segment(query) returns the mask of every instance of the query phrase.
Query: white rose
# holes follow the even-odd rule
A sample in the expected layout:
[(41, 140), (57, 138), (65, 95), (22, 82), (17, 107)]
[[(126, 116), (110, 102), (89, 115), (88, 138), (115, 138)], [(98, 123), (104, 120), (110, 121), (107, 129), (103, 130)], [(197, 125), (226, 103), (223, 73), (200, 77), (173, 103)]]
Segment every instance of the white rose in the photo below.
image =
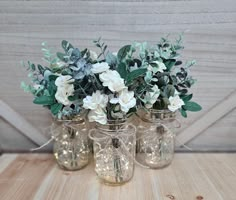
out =
[(96, 52), (89, 50), (91, 60), (92, 59), (93, 60), (97, 60), (98, 58), (98, 56)]
[(152, 92), (147, 92), (145, 98), (147, 100), (147, 104), (145, 104), (146, 109), (147, 108), (151, 108), (156, 101), (160, 94), (160, 90), (157, 85), (154, 85), (151, 89), (154, 91)]
[(70, 75), (66, 75), (64, 76), (62, 75), (60, 76), (56, 79), (55, 84), (57, 87), (64, 87), (66, 85), (74, 82), (74, 78), (73, 80), (72, 77)]
[(132, 91), (128, 91), (128, 89), (124, 89), (124, 91), (123, 89), (119, 95), (119, 103), (121, 107), (121, 110), (126, 113), (128, 112), (130, 108), (133, 108), (136, 104), (136, 99), (134, 97), (134, 92)]
[(107, 70), (107, 71), (102, 73), (102, 74), (99, 75), (100, 80), (103, 82), (103, 86), (107, 87), (113, 92), (119, 92), (127, 87), (125, 86), (124, 82), (124, 79), (122, 79), (117, 71), (113, 70)]
[(109, 67), (108, 63), (104, 62), (100, 62), (102, 63), (97, 63), (92, 65), (91, 71), (94, 73), (101, 73), (106, 71), (109, 70), (110, 66)]
[(106, 124), (107, 122), (107, 117), (105, 112), (100, 108), (99, 108), (95, 110), (90, 110), (88, 116), (89, 122), (94, 122), (94, 121), (99, 123), (102, 124)]
[(108, 102), (108, 96), (104, 94), (101, 94), (101, 91), (97, 90), (96, 92), (91, 95), (93, 96), (86, 96), (83, 100), (83, 107), (86, 109), (96, 110), (97, 109), (100, 107), (101, 108), (105, 108)]
[(171, 95), (169, 98), (170, 105), (168, 105), (168, 109), (173, 112), (174, 112), (180, 108), (182, 108), (180, 107), (184, 105), (184, 103), (182, 99), (179, 99), (181, 98), (177, 95), (173, 97)]
[(56, 100), (64, 105), (70, 105), (71, 103), (68, 99), (68, 97), (73, 95), (74, 91), (74, 85), (72, 84), (74, 81), (71, 76), (67, 75), (68, 76), (60, 76), (56, 79), (55, 84), (57, 87), (57, 91), (55, 95)]

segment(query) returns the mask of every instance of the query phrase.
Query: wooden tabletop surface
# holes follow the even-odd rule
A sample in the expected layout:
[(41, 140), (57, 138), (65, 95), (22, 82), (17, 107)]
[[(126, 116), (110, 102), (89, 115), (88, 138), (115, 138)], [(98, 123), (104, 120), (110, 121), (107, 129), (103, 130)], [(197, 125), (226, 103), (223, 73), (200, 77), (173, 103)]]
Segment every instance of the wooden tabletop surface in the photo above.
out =
[(173, 163), (167, 168), (160, 170), (154, 170), (146, 169), (136, 166), (134, 177), (130, 182), (122, 186), (116, 187), (107, 186), (100, 183), (93, 170), (93, 163), (91, 163), (85, 168), (79, 171), (71, 172), (60, 170), (56, 164), (51, 154), (5, 154), (0, 157), (0, 200), (28, 200), (32, 199), (43, 200), (52, 200), (56, 199), (67, 200), (71, 199), (80, 200), (95, 199), (108, 200), (174, 200), (236, 200), (236, 154), (184, 154), (176, 153)]

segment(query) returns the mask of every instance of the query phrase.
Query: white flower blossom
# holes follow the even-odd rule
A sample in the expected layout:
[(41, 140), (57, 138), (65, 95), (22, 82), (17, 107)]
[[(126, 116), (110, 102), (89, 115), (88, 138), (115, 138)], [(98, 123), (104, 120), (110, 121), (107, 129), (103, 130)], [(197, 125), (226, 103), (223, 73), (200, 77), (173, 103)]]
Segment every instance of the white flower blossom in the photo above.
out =
[(64, 76), (61, 75), (56, 79), (55, 84), (57, 87), (57, 91), (55, 95), (56, 100), (60, 103), (61, 103), (66, 106), (66, 105), (70, 105), (71, 103), (68, 99), (68, 97), (73, 95), (74, 91), (74, 85), (72, 84), (74, 81), (71, 76), (68, 75)]
[(126, 113), (128, 112), (130, 108), (134, 107), (136, 104), (136, 99), (134, 97), (134, 92), (132, 91), (128, 91), (127, 87), (126, 89), (122, 90), (119, 94), (118, 97), (112, 97), (109, 102), (112, 104), (118, 104), (119, 102), (121, 110)]
[(95, 110), (99, 108), (105, 108), (108, 102), (108, 96), (104, 94), (101, 94), (101, 91), (97, 90), (96, 92), (91, 95), (93, 96), (86, 96), (83, 100), (83, 107), (86, 109)]
[(101, 124), (106, 124), (107, 122), (107, 116), (103, 109), (101, 108), (99, 108), (95, 110), (90, 110), (88, 116), (89, 122), (97, 122)]
[(62, 75), (58, 77), (55, 81), (55, 85), (58, 87), (63, 87), (68, 84), (70, 84), (74, 82), (74, 78), (73, 80), (72, 77), (70, 75), (66, 75), (64, 76)]
[(100, 62), (102, 63), (97, 63), (92, 65), (91, 71), (94, 73), (101, 73), (106, 71), (109, 70), (110, 66), (109, 67), (108, 63), (104, 62)]
[(134, 97), (134, 92), (132, 91), (128, 91), (128, 89), (125, 89), (121, 91), (119, 95), (119, 103), (121, 107), (121, 110), (126, 113), (128, 112), (130, 108), (133, 108), (136, 104), (136, 99)]
[(160, 94), (160, 90), (157, 85), (154, 85), (151, 89), (154, 91), (152, 92), (147, 92), (145, 98), (146, 101), (147, 99), (147, 103), (145, 105), (146, 108), (151, 108), (156, 101)]
[(124, 83), (124, 79), (120, 77), (120, 75), (117, 71), (113, 70), (107, 70), (107, 71), (100, 74), (99, 77), (102, 82), (104, 87), (108, 87), (112, 92), (119, 92), (127, 87), (125, 85)]
[(181, 106), (185, 105), (182, 99), (177, 95), (176, 96), (172, 97), (174, 96), (170, 96), (169, 99), (170, 105), (168, 105), (168, 109), (173, 112), (174, 112), (180, 108), (181, 108)]

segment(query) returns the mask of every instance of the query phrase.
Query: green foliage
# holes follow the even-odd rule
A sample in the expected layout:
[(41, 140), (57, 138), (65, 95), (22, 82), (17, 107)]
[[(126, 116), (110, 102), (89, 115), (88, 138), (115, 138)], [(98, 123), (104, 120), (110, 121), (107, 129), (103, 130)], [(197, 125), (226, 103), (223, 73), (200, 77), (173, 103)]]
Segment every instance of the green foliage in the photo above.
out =
[(118, 51), (117, 56), (119, 62), (124, 62), (125, 61), (127, 56), (132, 50), (132, 49), (131, 45), (126, 45), (124, 46)]
[(51, 105), (55, 103), (55, 99), (51, 96), (39, 96), (41, 97), (36, 97), (33, 102), (33, 103), (41, 105)]
[[(148, 45), (147, 42), (140, 43), (135, 42), (131, 45), (125, 45), (118, 50), (117, 56), (108, 51), (108, 46), (99, 38), (94, 41), (94, 45), (101, 50), (97, 59), (95, 54), (87, 48), (81, 50), (75, 47), (64, 39), (61, 43), (63, 51), (55, 54), (52, 49), (48, 47), (46, 43), (42, 43), (42, 49), (44, 56), (44, 60), (48, 63), (43, 65), (35, 65), (29, 61), (27, 67), (29, 72), (28, 76), (31, 80), (31, 84), (21, 83), (21, 87), (27, 92), (31, 92), (35, 98), (33, 102), (36, 104), (42, 105), (50, 109), (51, 113), (62, 120), (65, 116), (69, 119), (81, 112), (81, 108), (83, 104), (83, 99), (87, 96), (91, 96), (95, 91), (100, 90), (102, 94), (119, 98), (120, 93), (110, 91), (108, 87), (104, 87), (101, 81), (99, 73), (93, 73), (93, 64), (103, 62), (107, 62), (111, 70), (116, 70), (124, 80), (125, 84), (129, 91), (133, 91), (137, 102), (143, 106), (147, 104), (151, 105), (153, 109), (168, 109), (168, 105), (172, 104), (170, 97), (178, 95), (183, 100), (184, 104), (179, 110), (183, 117), (187, 117), (187, 111), (191, 111), (196, 112), (202, 109), (200, 105), (192, 101), (193, 94), (189, 94), (189, 90), (196, 81), (191, 77), (189, 68), (193, 66), (196, 62), (192, 61), (187, 62), (183, 67), (180, 58), (180, 52), (183, 48), (182, 43), (182, 35), (173, 43), (167, 38), (161, 38), (160, 42), (152, 46)], [(56, 100), (55, 95), (57, 91), (57, 87), (55, 84), (56, 79), (62, 75), (69, 75), (73, 81), (74, 90), (73, 95), (68, 97), (72, 104), (69, 106), (63, 105)], [(135, 107), (131, 108), (127, 114), (123, 112), (119, 103), (113, 104), (108, 101), (108, 105), (104, 111), (109, 119), (119, 118), (137, 111)], [(153, 96), (154, 91), (156, 92)]]
[(109, 65), (110, 66), (115, 66), (117, 64), (117, 60), (116, 55), (115, 57), (112, 53), (108, 52), (106, 56), (106, 61)]
[(129, 73), (128, 74), (126, 78), (126, 81), (128, 85), (132, 83), (132, 81), (133, 81), (139, 77), (140, 76), (144, 75), (147, 71), (147, 69), (145, 68), (138, 68), (140, 69), (135, 69), (137, 70), (132, 71)]
[(164, 96), (168, 98), (171, 96), (174, 96), (175, 92), (175, 87), (173, 85), (167, 84), (169, 85), (165, 86), (164, 91)]
[(188, 94), (190, 95), (184, 95), (180, 98), (185, 102), (186, 104), (186, 102), (191, 100), (193, 96), (193, 94)]
[(52, 68), (55, 67), (56, 64), (59, 60), (56, 56), (52, 49), (48, 47), (47, 43), (45, 42), (43, 42), (42, 45), (42, 49), (41, 49), (43, 53), (44, 56), (43, 59), (45, 61), (51, 66), (48, 67)]
[(126, 80), (126, 79), (128, 72), (126, 66), (126, 64), (122, 62), (118, 64), (117, 70), (121, 77), (122, 78)]
[(62, 49), (63, 48), (66, 53), (71, 49), (75, 49), (74, 48), (68, 41), (64, 40), (61, 42)]
[(189, 111), (196, 112), (202, 110), (202, 107), (198, 104), (195, 102), (189, 101), (187, 102), (186, 102), (184, 106), (182, 106), (184, 109)]
[(187, 114), (186, 110), (185, 110), (182, 108), (179, 109), (179, 110), (181, 114), (184, 118), (187, 118)]
[(175, 66), (176, 62), (176, 60), (172, 59), (168, 60), (167, 59), (164, 63), (167, 69), (167, 71), (171, 71), (173, 66)]
[(30, 85), (27, 85), (26, 83), (22, 81), (21, 83), (21, 87), (25, 92), (35, 94), (36, 92), (36, 90), (34, 89), (35, 88)]
[(106, 59), (106, 51), (108, 46), (106, 45), (105, 44), (105, 43), (101, 41), (101, 37), (97, 38), (99, 39), (93, 41), (93, 42), (95, 45), (95, 46), (99, 48), (101, 52), (98, 56), (98, 60), (103, 54), (104, 59)]
[(50, 109), (53, 114), (53, 115), (57, 115), (59, 112), (63, 107), (63, 105), (59, 103), (56, 103), (50, 106), (52, 107)]

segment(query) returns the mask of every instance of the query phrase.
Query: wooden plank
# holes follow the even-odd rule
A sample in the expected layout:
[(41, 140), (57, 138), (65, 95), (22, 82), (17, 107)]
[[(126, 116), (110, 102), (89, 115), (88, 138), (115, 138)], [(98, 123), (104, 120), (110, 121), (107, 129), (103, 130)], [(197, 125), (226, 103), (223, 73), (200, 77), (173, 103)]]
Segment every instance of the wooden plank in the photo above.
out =
[(14, 160), (15, 160), (17, 156), (16, 154), (5, 154), (1, 156), (0, 159), (0, 175), (13, 161)]
[[(236, 181), (236, 177), (234, 172), (225, 166), (225, 159), (221, 159), (216, 156), (212, 156), (207, 154), (204, 155), (198, 154), (195, 158), (201, 170), (204, 171), (209, 180), (223, 198), (225, 200), (235, 200), (236, 191), (235, 190), (236, 184), (235, 186)], [(228, 156), (233, 160), (235, 160), (235, 154), (229, 154), (226, 156)]]
[[(183, 61), (190, 59), (197, 59), (197, 66), (192, 69), (192, 73), (198, 80), (198, 84), (193, 89), (194, 99), (202, 105), (204, 109), (201, 113), (189, 114), (188, 119), (183, 120), (182, 125), (183, 130), (202, 116), (214, 105), (235, 89), (236, 81), (235, 55), (236, 51), (236, 22), (235, 18), (236, 8), (235, 0), (210, 0), (206, 1), (202, 0), (193, 1), (173, 0), (165, 1), (141, 0), (94, 0), (90, 1), (38, 0), (31, 1), (17, 0), (8, 1), (4, 0), (0, 2), (0, 65), (1, 69), (0, 78), (1, 85), (0, 89), (1, 99), (14, 109), (39, 131), (49, 126), (51, 121), (50, 115), (46, 110), (32, 103), (32, 97), (19, 89), (20, 82), (26, 79), (26, 72), (18, 66), (21, 60), (31, 60), (36, 63), (42, 62), (41, 58), (40, 45), (42, 41), (46, 41), (57, 51), (60, 47), (60, 41), (65, 38), (80, 48), (87, 47), (97, 51), (91, 41), (101, 36), (108, 45), (111, 51), (116, 51), (120, 46), (134, 40), (141, 41), (147, 41), (153, 44), (162, 36), (168, 33), (175, 34), (185, 32), (184, 42)], [(202, 149), (227, 150), (233, 149), (234, 136), (233, 135), (236, 128), (236, 123), (227, 123), (225, 128), (217, 121), (217, 125), (206, 130), (203, 135), (196, 140), (196, 144), (191, 145), (197, 150)], [(30, 142), (15, 129), (7, 127), (4, 123), (0, 123), (0, 128), (4, 133), (5, 143), (3, 147), (14, 144), (11, 138), (19, 135), (15, 140), (15, 149), (29, 149)], [(233, 116), (227, 115), (224, 120), (232, 120)], [(202, 141), (211, 139), (213, 145)], [(218, 130), (214, 139), (214, 131)]]
[(193, 123), (193, 124), (188, 127), (177, 136), (178, 143), (180, 144), (179, 147), (182, 144), (186, 144), (189, 141), (195, 137), (200, 134), (209, 127), (213, 124), (218, 120), (231, 111), (236, 107), (236, 90), (233, 92), (222, 101), (220, 102), (211, 109), (200, 118)]
[(16, 199), (43, 199), (48, 200), (53, 199), (62, 200), (66, 199), (71, 200), (75, 199), (92, 200), (111, 200), (134, 199), (141, 200), (145, 199), (166, 200), (195, 200), (199, 196), (207, 200), (235, 200), (236, 175), (235, 177), (236, 154), (181, 154), (177, 153), (170, 167), (158, 170), (145, 169), (136, 166), (134, 177), (131, 181), (121, 186), (113, 187), (105, 185), (100, 183), (94, 171), (94, 166), (93, 162), (83, 169), (78, 171), (64, 171), (58, 168), (52, 156), (48, 154), (42, 154), (4, 155), (4, 159), (0, 158), (0, 168), (9, 160), (8, 167), (0, 172), (0, 186), (1, 198), (5, 200)]
[(0, 116), (10, 123), (13, 126), (23, 133), (23, 134), (31, 140), (36, 144), (41, 145), (48, 141), (48, 138), (47, 138), (43, 135), (34, 127), (18, 113), (11, 108), (11, 107), (1, 100), (0, 101)]
[(1, 199), (7, 200), (14, 199), (32, 199), (42, 181), (54, 165), (52, 155), (39, 155), (35, 154), (30, 156), (26, 154), (18, 156), (12, 163), (12, 164), (5, 169), (0, 175), (0, 187)]

